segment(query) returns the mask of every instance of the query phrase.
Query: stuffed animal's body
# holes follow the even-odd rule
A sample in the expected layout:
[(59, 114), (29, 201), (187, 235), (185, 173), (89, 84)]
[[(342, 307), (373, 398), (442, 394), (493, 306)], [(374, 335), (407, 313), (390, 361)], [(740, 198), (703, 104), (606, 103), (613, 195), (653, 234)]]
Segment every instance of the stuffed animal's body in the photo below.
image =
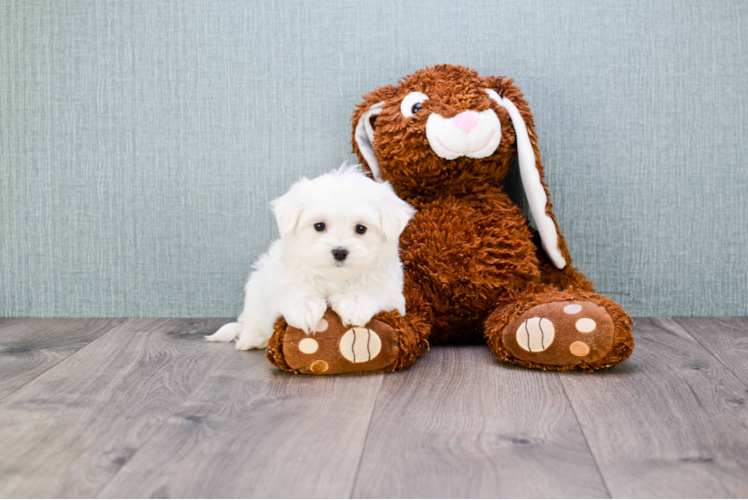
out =
[[(486, 341), (498, 359), (526, 366), (559, 370), (590, 370), (613, 366), (626, 360), (633, 349), (630, 318), (617, 303), (594, 293), (592, 284), (571, 265), (570, 255), (551, 209), (550, 194), (545, 182), (531, 113), (519, 89), (509, 79), (479, 76), (476, 72), (459, 66), (442, 65), (416, 72), (395, 86), (388, 85), (366, 95), (353, 117), (353, 143), (356, 154), (375, 179), (390, 181), (398, 195), (416, 207), (417, 213), (401, 236), (401, 256), (405, 269), (406, 316), (386, 311), (374, 317), (392, 327), (398, 336), (397, 357), (384, 368), (357, 370), (355, 366), (340, 371), (391, 371), (413, 363), (427, 344)], [(517, 158), (522, 181), (537, 230), (532, 230), (521, 210), (509, 198), (500, 184)], [(304, 366), (288, 366), (286, 358), (297, 347), (284, 339), (289, 328), (280, 320), (268, 350), (269, 360), (290, 371), (305, 371)]]

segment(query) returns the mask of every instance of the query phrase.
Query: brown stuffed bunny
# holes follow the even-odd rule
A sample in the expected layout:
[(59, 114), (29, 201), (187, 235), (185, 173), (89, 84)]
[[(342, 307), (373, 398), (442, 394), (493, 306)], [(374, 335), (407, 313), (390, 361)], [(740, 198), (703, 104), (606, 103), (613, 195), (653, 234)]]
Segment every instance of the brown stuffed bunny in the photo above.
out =
[[(394, 86), (389, 84), (365, 95), (353, 116), (353, 150), (375, 179), (390, 181), (398, 195), (419, 210), (401, 236), (401, 255), (405, 270), (406, 317), (394, 312), (381, 312), (364, 328), (344, 327), (331, 310), (325, 315), (329, 329), (315, 334), (320, 348), (314, 353), (299, 352), (298, 342), (305, 336), (280, 319), (267, 350), (270, 361), (284, 369), (304, 373), (336, 373), (398, 370), (410, 365), (430, 342), (476, 342), (485, 337), (497, 359), (529, 367), (556, 370), (592, 370), (611, 367), (625, 361), (634, 349), (630, 318), (618, 304), (594, 292), (592, 283), (572, 266), (570, 255), (553, 213), (530, 108), (510, 78), (480, 76), (474, 71), (460, 66), (442, 65), (420, 70)], [(537, 232), (531, 229), (521, 210), (510, 200), (500, 184), (516, 160)]]

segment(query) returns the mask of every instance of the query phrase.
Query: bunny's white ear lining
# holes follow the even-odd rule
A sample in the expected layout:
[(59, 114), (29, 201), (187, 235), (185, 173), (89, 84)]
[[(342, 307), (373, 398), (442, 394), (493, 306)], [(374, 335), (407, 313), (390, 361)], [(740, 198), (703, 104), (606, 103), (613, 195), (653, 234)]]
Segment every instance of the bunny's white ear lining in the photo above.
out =
[(562, 269), (566, 266), (566, 262), (558, 247), (558, 234), (553, 220), (546, 214), (547, 196), (541, 181), (539, 172), (537, 168), (535, 156), (525, 122), (513, 102), (509, 99), (500, 97), (494, 89), (485, 89), (491, 99), (495, 100), (500, 105), (509, 113), (515, 131), (520, 172), (522, 183), (531, 211), (534, 220), (540, 235), (543, 248), (557, 269)]
[(357, 123), (354, 137), (359, 150), (366, 161), (376, 181), (382, 182), (381, 174), (378, 165), (373, 148), (373, 139), (374, 131), (370, 120), (371, 116), (380, 113), (385, 102), (383, 101), (372, 105), (362, 116)]

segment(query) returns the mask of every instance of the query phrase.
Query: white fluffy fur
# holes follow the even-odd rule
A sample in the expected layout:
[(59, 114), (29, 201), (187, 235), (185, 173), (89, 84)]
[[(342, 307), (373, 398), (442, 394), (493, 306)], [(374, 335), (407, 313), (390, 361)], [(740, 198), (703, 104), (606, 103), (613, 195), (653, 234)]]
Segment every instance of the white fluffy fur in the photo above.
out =
[[(329, 304), (346, 325), (364, 326), (377, 312), (396, 309), (405, 315), (405, 301), (403, 293), (403, 273), (398, 251), (399, 236), (414, 213), (414, 209), (395, 194), (389, 183), (379, 183), (367, 178), (357, 167), (344, 167), (311, 180), (304, 178), (293, 185), (288, 193), (271, 203), (281, 236), (256, 263), (245, 288), (244, 308), (237, 322), (227, 324), (206, 339), (226, 343), (237, 339), (236, 349), (243, 350), (266, 347), (273, 330), (273, 324), (281, 315), (292, 326), (312, 335)], [(349, 253), (344, 262), (337, 262), (331, 251), (337, 248), (347, 249)], [(363, 225), (368, 229), (362, 236), (355, 231), (356, 225)], [(313, 225), (324, 222), (327, 228), (319, 233)]]

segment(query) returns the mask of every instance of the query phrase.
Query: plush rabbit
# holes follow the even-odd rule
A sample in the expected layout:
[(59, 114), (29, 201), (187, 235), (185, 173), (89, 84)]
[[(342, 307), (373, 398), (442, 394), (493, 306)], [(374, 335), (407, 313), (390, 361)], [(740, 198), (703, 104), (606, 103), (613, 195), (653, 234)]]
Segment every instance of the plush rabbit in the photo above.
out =
[[(346, 328), (328, 310), (329, 333), (319, 332), (314, 336), (322, 348), (308, 355), (298, 354), (298, 342), (304, 337), (280, 320), (268, 348), (268, 359), (285, 370), (307, 373), (331, 373), (399, 370), (411, 364), (429, 343), (486, 341), (498, 359), (523, 366), (554, 370), (591, 370), (612, 367), (628, 359), (634, 347), (629, 316), (618, 304), (594, 292), (592, 283), (572, 266), (568, 249), (553, 213), (530, 108), (510, 78), (480, 76), (475, 71), (460, 66), (440, 65), (420, 70), (395, 85), (385, 85), (366, 95), (353, 116), (353, 150), (376, 181), (390, 181), (398, 195), (418, 209), (400, 238), (401, 256), (405, 269), (406, 316), (394, 312), (381, 312), (366, 328)], [(516, 160), (536, 231), (531, 229), (521, 210), (512, 202), (500, 184)], [(354, 364), (347, 352), (363, 353)]]

